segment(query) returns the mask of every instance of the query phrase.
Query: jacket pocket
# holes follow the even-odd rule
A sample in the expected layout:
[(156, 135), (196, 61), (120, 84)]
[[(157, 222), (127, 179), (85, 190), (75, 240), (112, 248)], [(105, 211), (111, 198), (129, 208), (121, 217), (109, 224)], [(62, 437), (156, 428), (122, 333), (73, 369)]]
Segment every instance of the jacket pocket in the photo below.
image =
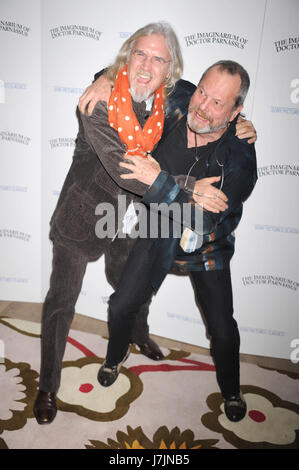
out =
[(74, 183), (68, 190), (65, 198), (57, 212), (54, 221), (61, 235), (71, 240), (78, 241), (86, 241), (94, 232), (97, 217), (94, 215), (96, 204), (88, 195), (77, 186)]

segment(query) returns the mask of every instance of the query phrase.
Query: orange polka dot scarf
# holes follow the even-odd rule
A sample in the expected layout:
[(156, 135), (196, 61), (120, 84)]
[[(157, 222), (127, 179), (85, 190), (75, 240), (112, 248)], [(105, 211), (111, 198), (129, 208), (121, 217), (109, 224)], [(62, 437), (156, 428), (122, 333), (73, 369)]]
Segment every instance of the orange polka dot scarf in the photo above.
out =
[(133, 110), (131, 95), (129, 91), (130, 86), (127, 75), (127, 65), (119, 72), (116, 78), (113, 91), (112, 91), (108, 105), (108, 121), (110, 126), (117, 130), (121, 141), (127, 146), (127, 152), (131, 155), (141, 155), (145, 157), (147, 153), (151, 152), (156, 144), (160, 139), (163, 131), (164, 119), (164, 108), (163, 85), (156, 91), (153, 109), (152, 113), (142, 129)]

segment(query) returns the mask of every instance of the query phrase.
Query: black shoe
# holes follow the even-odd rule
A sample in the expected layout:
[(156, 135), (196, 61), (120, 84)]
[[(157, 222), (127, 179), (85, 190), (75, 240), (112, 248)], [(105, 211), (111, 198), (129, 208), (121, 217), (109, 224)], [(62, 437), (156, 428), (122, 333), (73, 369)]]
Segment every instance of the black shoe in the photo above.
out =
[(158, 345), (150, 338), (148, 338), (148, 339), (145, 343), (141, 344), (137, 344), (140, 350), (141, 354), (142, 354), (151, 359), (156, 361), (164, 359), (164, 356)]
[(230, 421), (237, 422), (241, 421), (245, 416), (246, 414), (247, 408), (246, 403), (242, 395), (238, 394), (227, 399), (224, 399), (224, 407), (225, 413), (227, 417)]
[(104, 363), (101, 367), (98, 373), (97, 378), (99, 382), (102, 386), (107, 387), (111, 386), (116, 380), (119, 374), (121, 366), (125, 362), (128, 357), (130, 353), (130, 345), (128, 349), (128, 350), (123, 360), (119, 363), (110, 367), (107, 366), (105, 361)]
[(116, 380), (119, 374), (119, 369), (121, 368), (117, 365), (110, 368), (106, 366), (105, 362), (100, 369), (97, 377), (99, 382), (102, 386), (107, 387), (111, 386)]
[(39, 391), (33, 408), (35, 417), (39, 425), (40, 424), (50, 424), (55, 418), (57, 412), (56, 401), (56, 396), (55, 392), (47, 392)]

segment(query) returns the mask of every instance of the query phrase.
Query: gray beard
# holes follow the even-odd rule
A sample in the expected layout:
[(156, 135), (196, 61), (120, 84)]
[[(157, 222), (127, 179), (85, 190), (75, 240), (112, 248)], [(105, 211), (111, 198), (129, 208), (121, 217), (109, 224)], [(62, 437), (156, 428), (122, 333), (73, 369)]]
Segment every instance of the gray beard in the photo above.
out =
[(147, 100), (151, 94), (151, 90), (148, 90), (144, 92), (139, 94), (132, 88), (130, 88), (129, 91), (131, 95), (133, 100), (138, 103), (140, 103)]
[(224, 124), (220, 125), (222, 126), (215, 127), (207, 126), (204, 128), (197, 130), (195, 130), (193, 131), (199, 134), (205, 134), (217, 132), (225, 128), (226, 128), (228, 123)]
[(187, 118), (187, 122), (190, 129), (194, 132), (198, 134), (207, 134), (217, 132), (227, 127), (229, 121), (224, 122), (219, 126), (214, 126), (214, 127), (209, 125), (200, 129), (196, 129), (192, 124), (192, 121), (188, 113)]

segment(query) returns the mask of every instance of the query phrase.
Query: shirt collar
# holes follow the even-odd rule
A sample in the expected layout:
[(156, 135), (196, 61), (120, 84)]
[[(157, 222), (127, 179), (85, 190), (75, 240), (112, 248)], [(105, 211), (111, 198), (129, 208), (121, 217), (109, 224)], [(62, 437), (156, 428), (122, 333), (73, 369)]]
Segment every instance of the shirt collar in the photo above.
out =
[(153, 103), (154, 98), (154, 94), (144, 102), (146, 102), (146, 111), (151, 111)]

